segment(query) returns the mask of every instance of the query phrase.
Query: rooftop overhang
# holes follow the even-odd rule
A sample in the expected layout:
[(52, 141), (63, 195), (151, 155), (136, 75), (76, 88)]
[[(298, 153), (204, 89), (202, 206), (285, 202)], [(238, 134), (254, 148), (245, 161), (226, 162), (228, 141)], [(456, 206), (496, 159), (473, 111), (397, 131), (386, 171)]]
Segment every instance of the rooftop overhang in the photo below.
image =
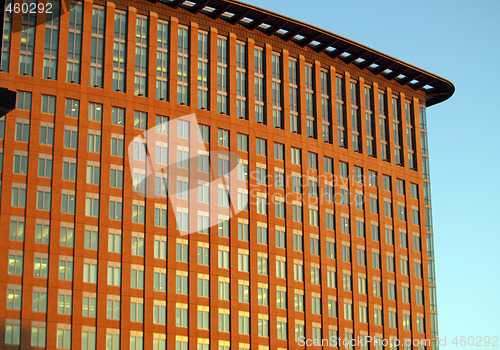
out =
[(9, 90), (5, 88), (0, 88), (0, 118), (1, 118), (14, 109), (15, 109), (16, 97), (17, 93), (14, 91)]
[(239, 24), (251, 30), (258, 30), (270, 36), (274, 35), (286, 42), (292, 41), (303, 47), (307, 46), (319, 53), (323, 53), (332, 58), (338, 58), (348, 64), (353, 64), (361, 69), (365, 69), (376, 75), (381, 75), (389, 80), (393, 80), (404, 86), (425, 92), (426, 96), (426, 105), (431, 106), (446, 100), (453, 95), (455, 88), (450, 81), (370, 48), (322, 29), (257, 7), (233, 0), (147, 0), (155, 3), (159, 2), (175, 8), (181, 7), (195, 14), (201, 13), (212, 18), (220, 18), (232, 24)]

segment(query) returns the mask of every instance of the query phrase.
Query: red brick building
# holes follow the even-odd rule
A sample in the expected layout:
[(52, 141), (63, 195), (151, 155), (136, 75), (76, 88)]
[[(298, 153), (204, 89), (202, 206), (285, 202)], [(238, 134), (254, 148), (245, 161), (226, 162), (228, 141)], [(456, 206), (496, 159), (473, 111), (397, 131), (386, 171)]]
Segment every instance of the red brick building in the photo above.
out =
[[(449, 81), (357, 43), (309, 25), (243, 3), (227, 0), (132, 0), (123, 2), (50, 0), (36, 14), (22, 13), (28, 8), (7, 0), (12, 12), (6, 12), (2, 46), (0, 86), (17, 92), (17, 108), (0, 120), (1, 217), (0, 280), (0, 342), (2, 348), (93, 349), (298, 349), (300, 339), (376, 337), (383, 339), (436, 339), (437, 315), (427, 137), (425, 108), (450, 98), (455, 88)], [(167, 122), (195, 113), (195, 122), (167, 130)], [(194, 172), (219, 175), (226, 181), (223, 185), (193, 178)], [(163, 166), (149, 178), (149, 164), (141, 170), (131, 166), (135, 159)], [(146, 132), (157, 141), (147, 149), (135, 140)], [(358, 349), (382, 349), (384, 345), (371, 343)], [(435, 349), (429, 344), (400, 349)], [(173, 195), (183, 207), (172, 205)]]

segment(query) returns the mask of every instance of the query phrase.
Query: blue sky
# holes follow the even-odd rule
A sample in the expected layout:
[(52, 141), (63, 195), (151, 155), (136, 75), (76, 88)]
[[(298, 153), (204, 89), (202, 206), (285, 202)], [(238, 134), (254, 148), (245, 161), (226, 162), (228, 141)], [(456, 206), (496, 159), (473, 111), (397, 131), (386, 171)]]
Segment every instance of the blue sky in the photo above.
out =
[(456, 91), (452, 98), (427, 110), (429, 134), (438, 295), (439, 331), (441, 339), (446, 336), (447, 344), (440, 349), (472, 349), (451, 344), (454, 336), (499, 337), (497, 347), (480, 347), (485, 350), (500, 349), (500, 227), (498, 222), (500, 190), (498, 180), (500, 172), (500, 108), (493, 108), (500, 100), (500, 38), (500, 0), (465, 1), (461, 0), (422, 0), (418, 1), (374, 0), (343, 1), (321, 0), (300, 1), (296, 0), (243, 0), (248, 3), (300, 20), (356, 41), (443, 77), (454, 83)]

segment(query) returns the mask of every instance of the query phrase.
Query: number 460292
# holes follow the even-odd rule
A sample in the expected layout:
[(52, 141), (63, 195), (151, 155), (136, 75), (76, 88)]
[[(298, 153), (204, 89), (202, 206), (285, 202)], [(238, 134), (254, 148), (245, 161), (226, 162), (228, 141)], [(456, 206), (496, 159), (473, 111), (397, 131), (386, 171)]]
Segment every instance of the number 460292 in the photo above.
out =
[(8, 13), (21, 13), (25, 14), (30, 13), (28, 14), (45, 13), (52, 13), (52, 4), (48, 3), (44, 4), (45, 3), (21, 3), (23, 4), (17, 3), (9, 3), (5, 10)]

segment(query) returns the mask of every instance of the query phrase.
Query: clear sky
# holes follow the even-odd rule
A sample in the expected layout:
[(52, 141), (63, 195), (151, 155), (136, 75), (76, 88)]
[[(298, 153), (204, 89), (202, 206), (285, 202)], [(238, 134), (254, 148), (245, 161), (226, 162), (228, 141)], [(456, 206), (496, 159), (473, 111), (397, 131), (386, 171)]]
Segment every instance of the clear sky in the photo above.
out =
[(473, 346), (456, 346), (451, 343), (454, 336), (499, 337), (497, 347), (477, 347), (486, 350), (500, 349), (500, 204), (500, 108), (494, 108), (500, 101), (500, 0), (423, 0), (415, 1), (393, 0), (365, 0), (349, 1), (315, 0), (304, 1), (294, 0), (242, 0), (247, 3), (303, 21), (353, 40), (443, 77), (454, 83), (456, 91), (452, 98), (427, 110), (430, 152), (439, 320), (439, 333), (441, 338), (447, 337), (447, 345), (440, 349), (473, 349)]

